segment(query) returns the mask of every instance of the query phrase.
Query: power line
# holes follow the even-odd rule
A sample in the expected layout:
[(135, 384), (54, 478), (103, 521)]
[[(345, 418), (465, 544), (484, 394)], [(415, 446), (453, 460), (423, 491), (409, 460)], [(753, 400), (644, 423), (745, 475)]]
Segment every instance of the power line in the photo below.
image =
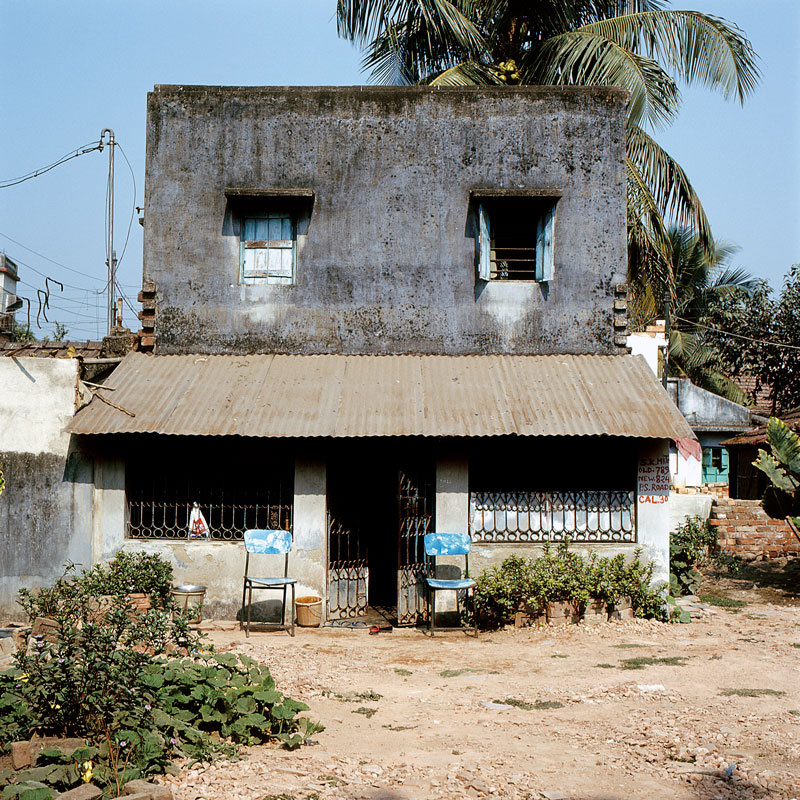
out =
[(7, 188), (21, 183), (46, 173), (60, 165), (72, 159), (96, 150), (102, 150), (103, 144), (99, 141), (83, 145), (68, 153), (50, 164), (19, 177), (0, 181), (0, 188)]
[[(91, 279), (103, 282), (105, 279), (80, 271), (48, 257), (17, 241), (3, 232), (0, 232), (0, 236), (4, 237), (15, 244), (47, 261), (67, 270)], [(26, 266), (33, 268), (26, 264)]]
[(122, 146), (117, 140), (115, 143), (119, 148), (128, 167), (132, 178), (133, 188), (133, 203), (125, 240), (120, 258), (117, 261), (116, 268), (121, 264), (126, 252), (135, 214), (136, 204), (136, 185), (135, 174)]
[(768, 340), (757, 339), (743, 335), (723, 330), (697, 322), (678, 317), (675, 317), (676, 320), (720, 334), (745, 340), (760, 344), (770, 345), (775, 347), (796, 350), (800, 350), (800, 346), (789, 344), (776, 342)]

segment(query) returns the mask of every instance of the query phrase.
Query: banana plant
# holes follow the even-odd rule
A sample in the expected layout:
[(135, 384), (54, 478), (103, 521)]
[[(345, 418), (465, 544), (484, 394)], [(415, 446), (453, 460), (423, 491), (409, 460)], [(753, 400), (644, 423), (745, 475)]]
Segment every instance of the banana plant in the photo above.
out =
[(797, 517), (800, 513), (800, 437), (778, 418), (773, 417), (768, 420), (766, 441), (770, 448), (771, 454), (759, 448), (759, 456), (753, 464), (767, 476), (771, 484), (766, 490), (763, 502), (764, 507), (768, 514), (775, 518)]

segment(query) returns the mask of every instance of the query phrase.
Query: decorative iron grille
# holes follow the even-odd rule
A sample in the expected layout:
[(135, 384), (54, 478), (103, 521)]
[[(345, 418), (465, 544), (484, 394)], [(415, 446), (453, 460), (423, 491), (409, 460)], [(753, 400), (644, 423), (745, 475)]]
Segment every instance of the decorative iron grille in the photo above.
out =
[[(199, 505), (209, 526), (211, 540), (241, 540), (246, 529), (292, 529), (292, 504), (241, 504), (203, 503)], [(127, 528), (129, 538), (144, 539), (186, 539), (192, 503), (161, 502), (150, 500), (128, 500), (129, 519)]]
[(367, 613), (368, 597), (367, 589), (369, 577), (366, 547), (362, 546), (358, 532), (344, 526), (338, 522), (329, 513), (328, 522), (328, 549), (329, 555), (328, 578), (328, 619), (343, 619), (362, 616)]
[(165, 459), (160, 469), (154, 470), (151, 463), (145, 470), (136, 464), (129, 465), (126, 495), (128, 512), (127, 533), (128, 538), (171, 540), (187, 539), (192, 503), (197, 502), (209, 526), (211, 540), (229, 541), (242, 539), (246, 529), (274, 529), (293, 530), (293, 481), (291, 469), (274, 468), (270, 470), (248, 468), (249, 461), (243, 458), (236, 462), (220, 458), (216, 465), (188, 456), (184, 464), (177, 465)]
[(470, 529), (473, 542), (520, 543), (571, 540), (577, 542), (636, 542), (635, 496), (633, 491), (500, 492), (479, 491), (470, 493)]

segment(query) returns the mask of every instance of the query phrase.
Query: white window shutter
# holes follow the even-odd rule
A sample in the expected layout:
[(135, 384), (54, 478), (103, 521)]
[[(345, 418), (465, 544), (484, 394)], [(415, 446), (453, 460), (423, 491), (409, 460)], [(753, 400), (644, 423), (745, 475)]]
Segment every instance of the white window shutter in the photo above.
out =
[(478, 276), (479, 280), (489, 281), (491, 277), (491, 246), (489, 220), (488, 214), (483, 204), (478, 204), (478, 243), (479, 247)]
[(536, 280), (543, 282), (553, 280), (554, 264), (553, 233), (554, 223), (555, 204), (552, 204), (543, 214), (539, 221), (537, 229), (536, 272)]

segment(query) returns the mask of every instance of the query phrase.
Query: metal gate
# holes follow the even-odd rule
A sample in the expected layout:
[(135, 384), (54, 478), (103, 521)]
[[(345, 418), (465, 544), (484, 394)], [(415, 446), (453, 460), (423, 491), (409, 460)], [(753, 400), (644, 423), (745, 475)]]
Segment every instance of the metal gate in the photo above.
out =
[(342, 525), (329, 512), (328, 522), (328, 619), (340, 619), (351, 618), (366, 615), (368, 600), (367, 592), (368, 576), (367, 547), (362, 543), (358, 530), (352, 530)]
[(397, 625), (415, 625), (425, 612), (425, 600), (424, 577), (426, 567), (423, 536), (432, 530), (434, 491), (432, 470), (418, 470), (412, 471), (401, 469), (399, 473), (398, 486), (399, 533), (398, 540), (398, 574)]

